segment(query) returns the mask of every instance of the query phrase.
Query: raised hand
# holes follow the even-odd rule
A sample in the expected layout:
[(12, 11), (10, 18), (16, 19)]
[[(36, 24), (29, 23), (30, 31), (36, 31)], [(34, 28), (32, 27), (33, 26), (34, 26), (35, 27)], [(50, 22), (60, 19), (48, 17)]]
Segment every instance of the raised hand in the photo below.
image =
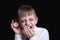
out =
[(35, 32), (34, 29), (27, 26), (25, 26), (23, 31), (23, 35), (24, 34), (26, 38), (30, 38), (34, 36)]
[(21, 31), (20, 26), (16, 27), (18, 28), (14, 27), (14, 20), (12, 20), (11, 24), (11, 28), (12, 28), (15, 34), (19, 34), (20, 36)]

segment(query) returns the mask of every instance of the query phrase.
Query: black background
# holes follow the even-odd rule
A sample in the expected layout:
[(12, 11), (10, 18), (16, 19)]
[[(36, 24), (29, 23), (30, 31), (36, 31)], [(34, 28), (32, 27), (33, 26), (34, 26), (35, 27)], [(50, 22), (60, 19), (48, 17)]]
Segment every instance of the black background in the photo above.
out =
[(45, 28), (49, 31), (50, 39), (51, 40), (58, 40), (59, 38), (59, 25), (60, 27), (59, 22), (59, 15), (58, 8), (59, 10), (58, 6), (59, 8), (58, 4), (60, 4), (56, 2), (58, 1), (54, 1), (42, 0), (35, 0), (37, 1), (33, 0), (28, 1), (30, 0), (27, 1), (25, 0), (18, 1), (20, 0), (12, 1), (6, 0), (8, 1), (4, 0), (6, 1), (3, 0), (1, 1), (0, 2), (0, 39), (3, 40), (13, 40), (14, 38), (14, 33), (12, 29), (10, 27), (11, 19), (16, 17), (17, 12), (16, 12), (18, 7), (23, 4), (27, 4), (31, 5), (35, 8), (37, 15), (39, 19), (37, 26), (40, 26)]

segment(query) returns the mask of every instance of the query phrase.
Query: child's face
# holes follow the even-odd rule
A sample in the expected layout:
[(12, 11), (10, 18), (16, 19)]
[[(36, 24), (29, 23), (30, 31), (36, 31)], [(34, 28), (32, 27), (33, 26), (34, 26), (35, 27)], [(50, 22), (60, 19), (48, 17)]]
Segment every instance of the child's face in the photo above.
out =
[(34, 27), (37, 23), (37, 18), (33, 15), (28, 15), (26, 16), (21, 18), (20, 23), (21, 27), (24, 28), (26, 26), (34, 28)]

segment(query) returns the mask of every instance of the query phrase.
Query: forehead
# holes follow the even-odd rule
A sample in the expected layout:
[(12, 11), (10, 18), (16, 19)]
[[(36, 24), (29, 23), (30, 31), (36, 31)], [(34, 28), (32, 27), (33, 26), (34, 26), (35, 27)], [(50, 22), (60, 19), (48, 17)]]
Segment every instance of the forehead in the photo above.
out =
[(35, 16), (35, 12), (33, 11), (29, 11), (27, 12), (21, 12), (18, 17), (21, 18), (26, 17), (30, 17)]
[(34, 19), (36, 17), (33, 15), (28, 15), (19, 19), (22, 19), (20, 20), (26, 19), (30, 19), (30, 18)]

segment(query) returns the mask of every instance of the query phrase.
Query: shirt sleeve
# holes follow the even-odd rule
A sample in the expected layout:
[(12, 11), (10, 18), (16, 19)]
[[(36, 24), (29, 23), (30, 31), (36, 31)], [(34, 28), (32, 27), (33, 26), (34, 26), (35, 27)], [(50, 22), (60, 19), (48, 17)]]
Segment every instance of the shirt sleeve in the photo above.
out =
[(48, 30), (46, 30), (42, 33), (42, 37), (41, 40), (49, 40), (49, 35)]
[(15, 40), (22, 40), (21, 35), (19, 35), (15, 34)]

